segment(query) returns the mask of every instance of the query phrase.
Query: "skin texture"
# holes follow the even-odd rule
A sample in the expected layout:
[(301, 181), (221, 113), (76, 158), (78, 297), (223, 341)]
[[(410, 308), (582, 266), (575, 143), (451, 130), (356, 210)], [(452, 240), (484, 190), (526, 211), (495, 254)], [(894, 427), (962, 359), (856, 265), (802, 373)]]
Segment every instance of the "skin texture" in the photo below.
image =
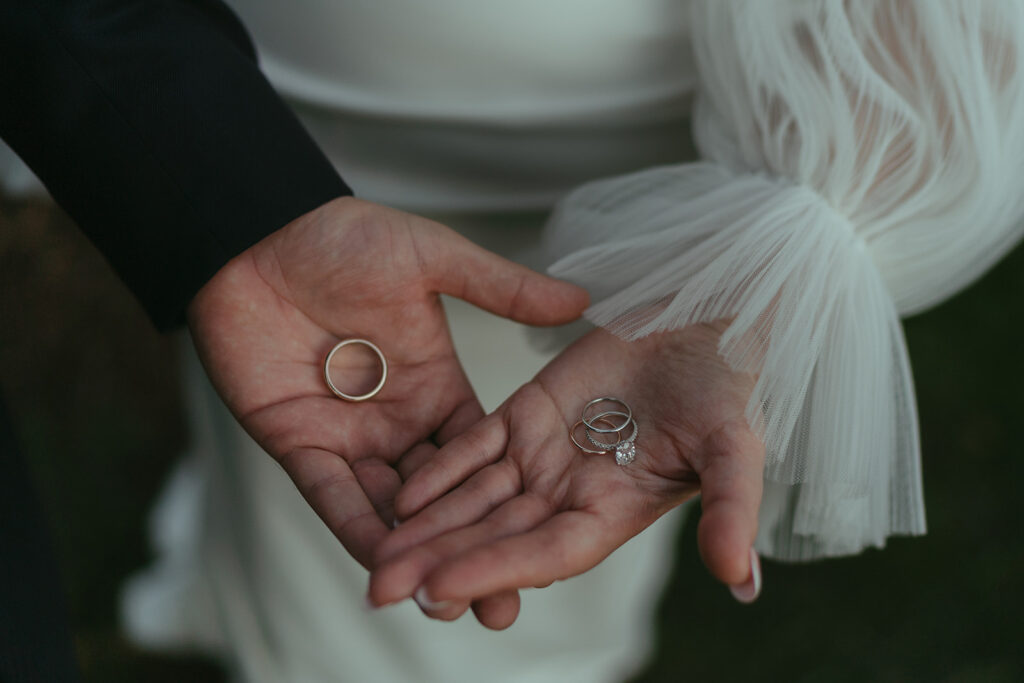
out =
[[(561, 324), (577, 318), (588, 302), (585, 291), (512, 263), (478, 247), (438, 223), (351, 198), (339, 198), (299, 218), (230, 261), (197, 295), (188, 309), (189, 326), (203, 364), (227, 406), (250, 435), (281, 464), (307, 501), (356, 560), (372, 569), (377, 546), (392, 533), (395, 495), (408, 477), (446, 443), (479, 420), (484, 414), (456, 358), (438, 294), (446, 292), (502, 316), (533, 325)], [(322, 378), (323, 360), (337, 341), (352, 337), (367, 338), (380, 346), (389, 362), (389, 380), (372, 401), (352, 403), (333, 397)], [(497, 628), (512, 622), (518, 610), (518, 593), (507, 590), (477, 605), (486, 625)], [(376, 368), (352, 355), (353, 370), (374, 373)]]
[[(699, 325), (627, 343), (602, 330), (591, 332), (565, 351), (491, 415), (445, 445), (438, 454), (412, 474), (396, 499), (396, 512), (403, 523), (378, 548), (369, 594), (372, 604), (383, 605), (402, 600), (416, 591), (455, 614), (477, 597), (518, 588), (543, 586), (588, 570), (667, 511), (700, 492), (703, 512), (698, 532), (699, 552), (713, 576), (731, 586), (752, 585), (751, 549), (757, 530), (757, 510), (761, 499), (764, 449), (744, 419), (744, 411), (756, 377), (731, 371), (716, 352), (723, 325)], [(625, 467), (617, 466), (612, 455), (585, 455), (568, 441), (568, 428), (576, 422), (586, 401), (603, 395), (627, 400), (639, 425), (636, 461)]]

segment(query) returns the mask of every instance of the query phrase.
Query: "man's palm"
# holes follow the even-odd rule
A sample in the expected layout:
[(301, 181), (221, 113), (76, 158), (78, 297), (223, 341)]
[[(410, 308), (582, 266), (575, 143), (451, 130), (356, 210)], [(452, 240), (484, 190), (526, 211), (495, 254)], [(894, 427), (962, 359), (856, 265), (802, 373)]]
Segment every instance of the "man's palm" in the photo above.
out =
[[(576, 318), (587, 302), (580, 289), (547, 278), (481, 250), (444, 227), (414, 216), (348, 198), (333, 201), (286, 226), (230, 262), (200, 291), (189, 310), (190, 327), (204, 365), (229, 408), (258, 443), (281, 463), (308, 501), (355, 558), (369, 568), (375, 547), (390, 531), (393, 499), (403, 480), (441, 445), (478, 420), (483, 414), (455, 354), (437, 293), (449, 293), (501, 315), (532, 324), (556, 324)], [(388, 383), (372, 400), (356, 403), (339, 400), (328, 390), (323, 379), (323, 358), (339, 340), (352, 337), (367, 338), (380, 346), (389, 363)]]

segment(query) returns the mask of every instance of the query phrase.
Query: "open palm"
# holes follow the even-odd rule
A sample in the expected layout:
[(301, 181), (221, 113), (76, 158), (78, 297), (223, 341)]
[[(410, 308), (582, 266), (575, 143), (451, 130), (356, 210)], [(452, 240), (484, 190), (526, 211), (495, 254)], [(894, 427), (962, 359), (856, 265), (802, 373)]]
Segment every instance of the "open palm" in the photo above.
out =
[[(561, 323), (577, 317), (586, 303), (586, 294), (576, 287), (547, 278), (486, 252), (437, 223), (351, 198), (341, 198), (318, 208), (263, 240), (226, 265), (197, 295), (189, 310), (189, 322), (200, 356), (216, 388), (244, 428), (282, 465), (313, 508), (355, 558), (369, 568), (375, 547), (391, 530), (393, 498), (405, 478), (441, 446), (483, 415), (455, 355), (437, 293), (452, 294), (500, 315), (533, 324)], [(322, 374), (325, 355), (339, 340), (351, 337), (367, 338), (380, 346), (390, 365), (386, 386), (371, 400), (355, 404), (338, 399), (327, 389)], [(350, 356), (354, 371), (371, 371), (372, 364)]]
[[(402, 526), (378, 548), (378, 563), (371, 576), (370, 600), (376, 604), (394, 603), (421, 589), (431, 600), (462, 607), (475, 597), (510, 588), (541, 586), (586, 571), (674, 506), (701, 492), (704, 512), (699, 529), (700, 552), (713, 575), (729, 585), (743, 584), (751, 578), (751, 547), (756, 534), (764, 449), (748, 426), (743, 413), (756, 378), (731, 371), (715, 352), (721, 327), (700, 325), (627, 343), (601, 330), (592, 332), (565, 351), (491, 415), (448, 444), (410, 478), (395, 502)], [(630, 466), (619, 466), (611, 455), (585, 455), (570, 442), (568, 432), (588, 400), (611, 395), (629, 402), (638, 423), (637, 458)]]

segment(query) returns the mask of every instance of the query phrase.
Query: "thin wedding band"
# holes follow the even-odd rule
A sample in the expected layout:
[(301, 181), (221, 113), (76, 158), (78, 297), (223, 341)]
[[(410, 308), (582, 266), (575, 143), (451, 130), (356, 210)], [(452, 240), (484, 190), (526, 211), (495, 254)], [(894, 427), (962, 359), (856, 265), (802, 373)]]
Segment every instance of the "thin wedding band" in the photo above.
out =
[[(373, 397), (382, 389), (386, 381), (388, 369), (387, 362), (381, 350), (374, 344), (368, 340), (357, 338), (351, 338), (342, 341), (335, 345), (328, 354), (324, 363), (324, 376), (327, 386), (335, 395), (344, 400), (354, 402), (364, 401)], [(333, 382), (330, 376), (330, 361), (338, 350), (350, 344), (361, 344), (371, 349), (377, 356), (381, 365), (381, 377), (377, 385), (367, 393), (360, 395), (350, 395), (340, 390)]]
[[(630, 407), (623, 401), (614, 397), (602, 397), (593, 400), (587, 403), (581, 413), (581, 420), (586, 427), (591, 430), (598, 433), (615, 433), (620, 432), (628, 426), (632, 417), (632, 412)], [(602, 402), (611, 402), (619, 404), (625, 409), (625, 413), (618, 413), (625, 415), (625, 421), (616, 428), (613, 423), (605, 422), (606, 424), (610, 424), (614, 427), (610, 429), (603, 429), (593, 426), (598, 419), (597, 417), (591, 418), (587, 418), (586, 414), (588, 409)]]
[[(616, 433), (619, 440), (615, 443), (607, 443), (599, 441), (591, 434), (589, 429), (585, 432), (589, 441), (596, 446), (605, 448), (604, 452), (616, 450), (620, 447), (632, 443), (637, 438), (638, 426), (635, 420), (631, 416), (624, 425), (632, 425), (633, 429), (629, 437), (623, 439), (621, 431)], [(608, 424), (615, 424), (606, 418), (612, 416), (626, 417), (626, 413), (619, 411), (607, 411), (594, 416), (593, 421)]]
[[(583, 420), (581, 419), (572, 426), (569, 431), (569, 435), (571, 440), (575, 446), (585, 453), (597, 455), (603, 455), (607, 453), (609, 449), (599, 450), (589, 449), (580, 444), (575, 437), (575, 430), (581, 425), (585, 424)], [(599, 418), (595, 418), (594, 421), (601, 421), (607, 424), (614, 424), (607, 420)], [(613, 450), (617, 444), (618, 443), (610, 445)]]

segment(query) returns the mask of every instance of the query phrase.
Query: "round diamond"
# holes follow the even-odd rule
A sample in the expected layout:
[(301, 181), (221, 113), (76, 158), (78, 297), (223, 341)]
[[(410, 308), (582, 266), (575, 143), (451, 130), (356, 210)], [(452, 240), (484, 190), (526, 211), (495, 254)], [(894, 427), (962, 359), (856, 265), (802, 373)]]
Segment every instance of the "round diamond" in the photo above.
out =
[(616, 464), (624, 466), (630, 464), (635, 459), (636, 453), (635, 445), (632, 441), (628, 443), (622, 444), (615, 449)]

